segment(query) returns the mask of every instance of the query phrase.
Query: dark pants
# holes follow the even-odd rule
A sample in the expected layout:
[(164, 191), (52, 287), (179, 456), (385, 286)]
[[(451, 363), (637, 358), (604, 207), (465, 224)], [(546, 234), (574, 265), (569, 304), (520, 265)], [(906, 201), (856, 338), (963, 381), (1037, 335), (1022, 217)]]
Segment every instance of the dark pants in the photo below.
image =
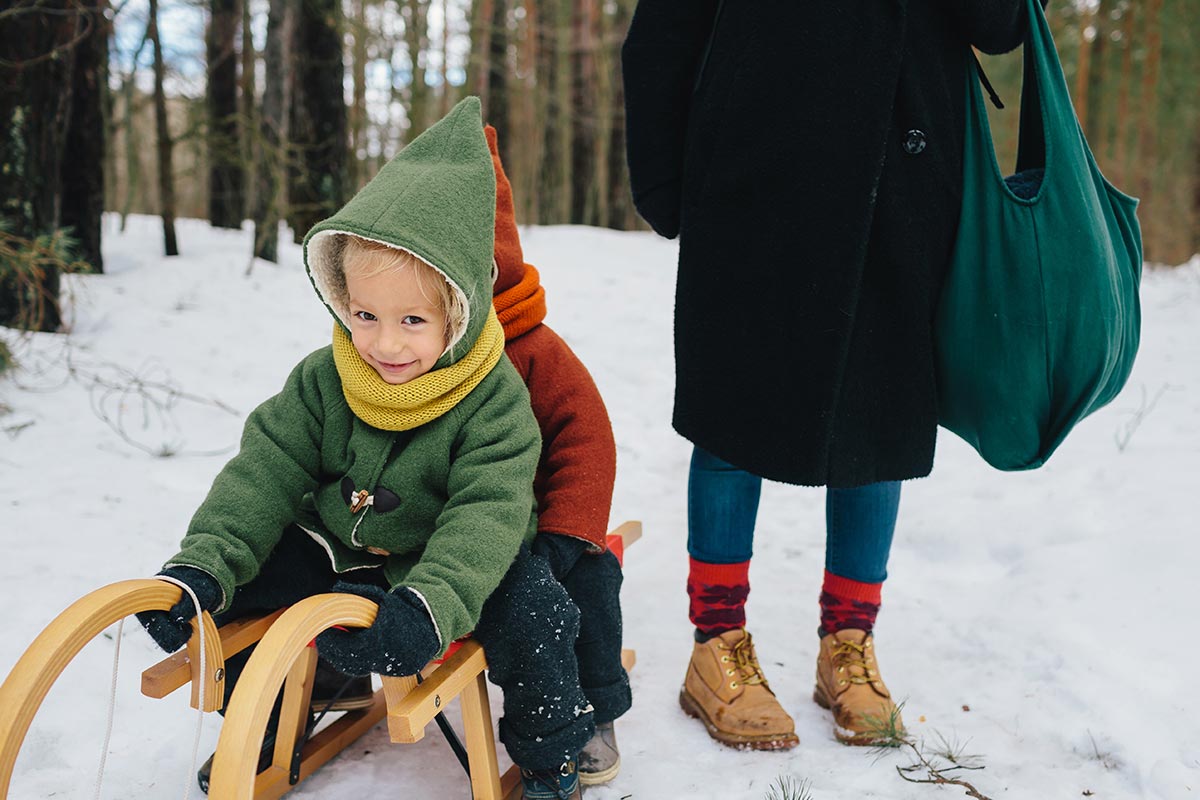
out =
[[(575, 757), (594, 732), (594, 716), (581, 688), (574, 647), (580, 628), (580, 613), (562, 585), (554, 579), (546, 562), (523, 547), (497, 589), (484, 604), (474, 635), (487, 655), (489, 679), (503, 690), (504, 708), (499, 735), (514, 763), (529, 769), (553, 768)], [(337, 580), (386, 586), (381, 570), (371, 569), (335, 574), (324, 549), (299, 528), (289, 528), (255, 579), (237, 590), (229, 609), (216, 618), (219, 625), (252, 613), (269, 612), (331, 589)], [(226, 696), (227, 701), (250, 653), (246, 650), (226, 663)], [(616, 647), (618, 668), (620, 643), (618, 614)]]
[(564, 588), (554, 577), (547, 562), (523, 548), (494, 593), (486, 601), (474, 633), (487, 655), (489, 680), (504, 691), (504, 715), (499, 722), (499, 737), (516, 765), (534, 770), (556, 767), (574, 758), (594, 733), (594, 713), (580, 685), (580, 675), (574, 647), (580, 631), (580, 612)]
[[(229, 607), (213, 619), (218, 626), (255, 614), (269, 613), (294, 604), (313, 595), (329, 592), (338, 580), (376, 584), (388, 588), (381, 569), (364, 569), (341, 574), (335, 573), (326, 550), (299, 527), (288, 528), (254, 580), (236, 589)], [(238, 679), (253, 651), (252, 646), (226, 659), (225, 700), (227, 706)], [(275, 730), (281, 697), (277, 699), (268, 724), (268, 731)]]
[(631, 692), (628, 676), (621, 663), (622, 621), (619, 593), (624, 576), (616, 556), (607, 551), (599, 555), (583, 555), (560, 581), (581, 612), (580, 631), (575, 647), (581, 687), (595, 709), (595, 724), (611, 722), (625, 713), (631, 707)]

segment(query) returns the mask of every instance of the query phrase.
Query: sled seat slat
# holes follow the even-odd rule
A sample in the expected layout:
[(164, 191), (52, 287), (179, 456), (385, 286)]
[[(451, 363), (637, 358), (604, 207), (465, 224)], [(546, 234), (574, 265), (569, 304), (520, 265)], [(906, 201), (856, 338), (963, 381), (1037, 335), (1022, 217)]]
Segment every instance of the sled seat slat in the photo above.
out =
[[(443, 710), (450, 700), (458, 696), (472, 679), (487, 668), (482, 646), (472, 638), (464, 642), (453, 655), (440, 665), (434, 668), (426, 680), (405, 694), (396, 693), (398, 702), (389, 706), (388, 717), (389, 733), (393, 742), (408, 743), (419, 741), (423, 736), (425, 727)], [(403, 679), (380, 676), (386, 688)]]
[[(141, 685), (142, 695), (156, 699), (163, 698), (191, 681), (191, 664), (187, 649), (183, 649), (143, 671)], [(267, 615), (242, 619), (225, 625), (216, 630), (220, 637), (223, 657), (228, 657), (242, 651), (260, 640), (272, 623), (284, 612), (280, 609)]]

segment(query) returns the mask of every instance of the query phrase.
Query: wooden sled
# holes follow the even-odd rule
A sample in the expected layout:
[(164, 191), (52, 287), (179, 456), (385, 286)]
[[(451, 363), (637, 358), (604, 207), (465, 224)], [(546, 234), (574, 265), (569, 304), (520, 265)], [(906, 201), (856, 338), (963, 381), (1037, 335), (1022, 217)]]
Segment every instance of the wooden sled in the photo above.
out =
[[(0, 797), (6, 797), (18, 753), (34, 716), (52, 686), (64, 669), (88, 642), (111, 625), (131, 614), (147, 610), (169, 610), (183, 595), (179, 587), (157, 579), (138, 579), (115, 583), (92, 592), (70, 606), (49, 624), (24, 653), (0, 687)], [(220, 636), (211, 616), (206, 613), (193, 622), (193, 636), (180, 656), (184, 663), (185, 681), (192, 684), (192, 706), (200, 708), (201, 693), (204, 697), (203, 710), (212, 711), (220, 708), (223, 697), (224, 658)], [(205, 631), (205, 655), (202, 663), (199, 652), (199, 637), (194, 634), (201, 624)]]
[[(204, 710), (219, 710), (223, 696), (224, 658), (257, 643), (232, 695), (215, 753), (209, 796), (223, 800), (279, 798), (386, 717), (392, 742), (409, 743), (422, 739), (427, 725), (455, 698), (460, 698), (472, 795), (477, 800), (499, 800), (519, 795), (520, 778), (516, 766), (500, 774), (485, 676), (486, 662), (481, 645), (469, 639), (442, 662), (428, 665), (419, 677), (385, 677), (370, 708), (346, 712), (303, 744), (295, 759), (296, 744), (305, 733), (317, 655), (311, 644), (317, 634), (336, 625), (364, 627), (373, 623), (378, 606), (363, 597), (346, 594), (321, 594), (266, 616), (240, 620), (217, 629), (207, 613), (192, 624), (206, 626), (205, 659), (201, 665), (196, 634), (185, 648), (142, 673), (142, 693), (161, 698), (190, 682), (193, 707), (198, 707), (204, 678)], [(93, 592), (61, 613), (31, 645), (0, 688), (0, 799), (6, 796), (17, 754), (35, 713), (56, 678), (87, 642), (114, 622), (140, 610), (167, 610), (182, 596), (179, 587), (154, 579), (123, 581)], [(271, 765), (256, 773), (268, 717), (281, 688), (284, 697)], [(641, 537), (641, 522), (626, 522), (609, 534), (609, 545), (620, 559), (625, 548)], [(630, 670), (635, 662), (633, 650), (622, 650), (622, 663)]]

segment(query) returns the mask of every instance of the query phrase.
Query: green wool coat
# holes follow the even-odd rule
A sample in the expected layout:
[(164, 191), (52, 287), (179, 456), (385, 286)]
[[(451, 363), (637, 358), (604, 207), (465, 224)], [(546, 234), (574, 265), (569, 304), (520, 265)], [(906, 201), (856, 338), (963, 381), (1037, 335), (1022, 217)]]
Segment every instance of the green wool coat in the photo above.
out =
[[(281, 392), (254, 410), (247, 420), (239, 453), (223, 468), (190, 524), (179, 551), (167, 564), (196, 567), (214, 576), (224, 592), (223, 610), (238, 587), (253, 580), (289, 525), (298, 524), (325, 547), (337, 572), (381, 566), (391, 587), (408, 586), (425, 601), (443, 646), (474, 629), (484, 602), (499, 584), (523, 541), (530, 541), (537, 531), (533, 484), (542, 442), (523, 381), (506, 357), (451, 411), (410, 431), (378, 430), (355, 416), (347, 403), (329, 345), (307, 356), (291, 373)], [(476, 98), (468, 98), (402, 151), (335, 216), (315, 226), (305, 241), (305, 261), (319, 295), (338, 319), (325, 289), (328, 272), (339, 268), (335, 234), (348, 231), (410, 251), (440, 270), (469, 300), (470, 314), (462, 340), (438, 365), (452, 363), (475, 343), (489, 309), (495, 183)], [(351, 492), (363, 489), (375, 496), (376, 504), (352, 514), (348, 500)]]

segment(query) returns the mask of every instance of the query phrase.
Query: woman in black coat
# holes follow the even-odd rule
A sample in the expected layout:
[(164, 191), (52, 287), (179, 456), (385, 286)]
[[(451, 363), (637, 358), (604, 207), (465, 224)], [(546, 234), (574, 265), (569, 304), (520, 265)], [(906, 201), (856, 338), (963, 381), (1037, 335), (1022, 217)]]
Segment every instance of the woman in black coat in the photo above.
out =
[(689, 593), (697, 640), (680, 700), (721, 742), (775, 749), (796, 744), (792, 722), (766, 686), (744, 627), (744, 604), (760, 478), (827, 488), (827, 548), (816, 700), (834, 709), (839, 739), (856, 743), (869, 741), (863, 716), (896, 713), (873, 656), (871, 633), (898, 506), (900, 481), (930, 473), (937, 423), (931, 320), (954, 240), (960, 205), (963, 131), (971, 44), (988, 53), (1017, 47), (1024, 33), (1026, 0), (740, 0), (640, 0), (623, 49), (628, 157), (635, 204), (657, 233), (681, 240), (676, 306), (674, 427), (696, 445), (689, 485)]

